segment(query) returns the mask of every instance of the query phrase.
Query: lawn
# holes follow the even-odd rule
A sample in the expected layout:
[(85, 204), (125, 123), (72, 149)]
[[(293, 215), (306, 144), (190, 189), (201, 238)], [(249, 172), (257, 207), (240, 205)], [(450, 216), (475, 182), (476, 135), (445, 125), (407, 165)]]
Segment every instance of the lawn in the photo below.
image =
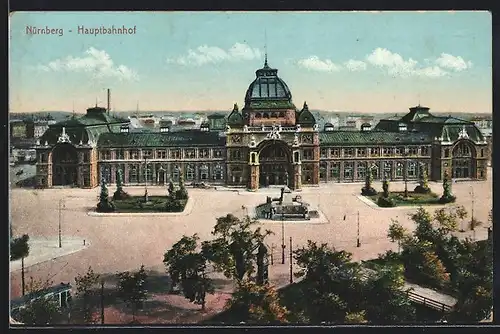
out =
[[(407, 199), (404, 196), (404, 192), (391, 192), (388, 197), (393, 200), (396, 206), (411, 206), (430, 205), (443, 204), (439, 202), (440, 196), (432, 192), (426, 194), (411, 192), (409, 190)], [(380, 191), (377, 195), (367, 196), (366, 197), (370, 198), (373, 202), (377, 204), (378, 198), (384, 194)]]
[(187, 200), (173, 200), (166, 196), (149, 196), (147, 204), (144, 201), (144, 196), (133, 196), (122, 200), (114, 200), (112, 203), (114, 204), (115, 208), (114, 212), (122, 213), (145, 212), (183, 212), (186, 205)]

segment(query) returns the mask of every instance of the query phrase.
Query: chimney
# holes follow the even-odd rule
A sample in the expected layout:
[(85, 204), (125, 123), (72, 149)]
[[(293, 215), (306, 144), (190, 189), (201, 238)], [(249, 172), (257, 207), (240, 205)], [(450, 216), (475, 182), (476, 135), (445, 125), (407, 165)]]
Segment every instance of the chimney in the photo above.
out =
[(109, 115), (110, 109), (110, 101), (111, 97), (110, 93), (110, 89), (108, 87), (107, 92), (107, 111)]

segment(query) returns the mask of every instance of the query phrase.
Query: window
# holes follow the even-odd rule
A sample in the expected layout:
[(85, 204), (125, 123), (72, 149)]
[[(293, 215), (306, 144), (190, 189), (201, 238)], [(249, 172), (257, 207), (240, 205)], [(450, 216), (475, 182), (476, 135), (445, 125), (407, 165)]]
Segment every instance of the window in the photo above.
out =
[(174, 149), (170, 150), (170, 158), (173, 159), (180, 159), (181, 157), (181, 153), (179, 149)]
[(352, 148), (344, 148), (344, 157), (353, 157), (354, 155), (354, 149)]
[(190, 181), (194, 180), (195, 176), (195, 169), (193, 165), (188, 165), (186, 169), (186, 180), (189, 181)]
[(86, 187), (90, 187), (90, 171), (89, 166), (85, 166), (82, 168), (83, 182), (83, 186)]
[(405, 148), (403, 147), (396, 147), (395, 150), (395, 155), (402, 156), (400, 155), (404, 155), (405, 151)]
[(217, 149), (213, 151), (214, 155), (214, 158), (222, 158), (223, 156), (222, 150)]
[(133, 165), (130, 165), (129, 168), (128, 183), (138, 183), (138, 170), (137, 166)]
[(100, 168), (100, 176), (99, 181), (100, 183), (103, 179), (107, 184), (111, 183), (111, 166), (104, 165), (101, 165)]
[(167, 154), (166, 150), (159, 150), (156, 152), (157, 158), (158, 159), (167, 159)]
[(344, 179), (352, 179), (353, 175), (353, 162), (345, 162), (344, 165)]
[(418, 147), (409, 147), (408, 152), (409, 155), (414, 156), (418, 155)]
[(336, 158), (340, 157), (340, 149), (338, 148), (331, 148), (330, 150), (330, 154), (331, 156)]
[(397, 162), (396, 165), (396, 176), (397, 178), (401, 178), (403, 177), (404, 167), (402, 162)]
[(408, 177), (412, 178), (417, 176), (417, 163), (413, 161), (409, 161), (408, 164), (408, 169), (407, 173)]
[(390, 161), (387, 161), (383, 162), (383, 177), (389, 179), (393, 178), (392, 177), (392, 163)]
[(314, 158), (314, 153), (312, 149), (304, 149), (303, 152), (303, 160), (313, 160)]
[(214, 169), (214, 174), (213, 176), (214, 180), (223, 180), (224, 176), (224, 172), (223, 167), (222, 165), (216, 165)]
[(152, 165), (148, 163), (145, 167), (144, 165), (145, 168), (143, 168), (143, 174), (142, 176), (145, 181), (146, 179), (148, 183), (151, 183), (153, 180), (153, 167)]
[(484, 157), (484, 149), (481, 149), (480, 154), (481, 157)]
[(148, 159), (152, 158), (153, 154), (152, 150), (148, 149), (143, 149), (142, 152), (142, 156), (144, 160), (144, 158)]
[(207, 149), (200, 149), (199, 152), (199, 157), (202, 158), (208, 158), (209, 156), (209, 150)]
[(47, 158), (47, 153), (40, 153), (39, 156), (39, 162), (42, 163), (47, 163), (48, 159)]
[(366, 174), (366, 163), (364, 162), (357, 162), (357, 173), (356, 178), (359, 179), (364, 179)]
[(326, 158), (327, 156), (327, 149), (323, 148), (320, 149), (320, 154), (321, 158)]
[(100, 160), (110, 160), (111, 158), (111, 152), (108, 150), (102, 150), (100, 153)]
[(203, 182), (203, 180), (208, 180), (209, 170), (208, 166), (206, 165), (202, 165), (200, 168), (200, 178)]
[(379, 163), (371, 163), (369, 166), (369, 167), (374, 179), (379, 179), (379, 167), (380, 169)]
[(330, 177), (333, 179), (338, 179), (340, 176), (340, 162), (335, 162), (330, 165)]
[(124, 151), (121, 149), (117, 149), (115, 152), (115, 159), (118, 160), (123, 160), (124, 158)]
[(195, 150), (193, 149), (186, 149), (185, 152), (185, 158), (190, 159), (194, 159), (195, 157)]
[(240, 160), (241, 158), (241, 151), (239, 150), (232, 150), (231, 153), (231, 159), (234, 160)]
[(326, 162), (321, 162), (319, 168), (319, 176), (321, 180), (326, 180), (327, 172), (327, 166)]
[(364, 148), (357, 148), (357, 156), (360, 157), (365, 157), (366, 155), (366, 149)]
[(429, 148), (425, 146), (422, 146), (421, 149), (421, 155), (424, 156), (429, 156)]
[(450, 155), (449, 147), (448, 149), (447, 147), (444, 151), (444, 157), (448, 158)]
[(371, 148), (370, 151), (370, 155), (374, 157), (379, 156), (380, 154), (380, 148)]
[(129, 159), (130, 159), (134, 160), (139, 159), (139, 151), (136, 149), (132, 149), (134, 150), (129, 150)]
[(386, 156), (391, 156), (393, 151), (393, 148), (391, 147), (384, 147), (383, 150), (383, 155)]

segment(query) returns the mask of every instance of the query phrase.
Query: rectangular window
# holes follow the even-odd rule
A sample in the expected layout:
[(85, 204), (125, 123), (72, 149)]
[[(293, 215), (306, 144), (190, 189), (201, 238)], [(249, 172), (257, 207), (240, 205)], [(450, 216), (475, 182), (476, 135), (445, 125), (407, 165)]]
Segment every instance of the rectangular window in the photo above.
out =
[(195, 157), (195, 150), (193, 149), (186, 149), (185, 152), (185, 158), (190, 159), (194, 159)]
[(133, 150), (129, 150), (129, 159), (135, 160), (139, 159), (139, 151), (136, 149), (131, 149)]
[(484, 157), (484, 149), (481, 149), (480, 153), (481, 151), (480, 156), (483, 157)]
[(336, 162), (336, 163), (331, 164), (330, 169), (330, 177), (333, 179), (338, 179), (340, 176), (340, 163)]
[(409, 155), (412, 156), (417, 156), (418, 154), (418, 147), (409, 147), (408, 152)]
[(134, 165), (130, 166), (129, 165), (128, 176), (128, 183), (138, 183), (138, 170), (137, 166), (132, 166)]
[(371, 148), (370, 151), (370, 156), (375, 157), (379, 156), (380, 154), (380, 148)]
[(364, 148), (357, 148), (357, 156), (360, 157), (365, 157), (366, 155), (366, 149)]
[(357, 173), (356, 178), (360, 180), (363, 180), (365, 178), (366, 172), (366, 164), (363, 162), (358, 162), (357, 165)]
[(234, 150), (232, 151), (231, 152), (231, 159), (237, 161), (241, 159), (241, 151), (239, 150)]
[(353, 175), (353, 163), (351, 162), (347, 162), (345, 163), (344, 164), (344, 179), (352, 179)]
[(399, 162), (397, 162), (396, 165), (396, 177), (398, 178), (402, 178), (403, 176), (404, 170), (403, 163)]
[(393, 153), (393, 148), (391, 147), (384, 147), (383, 150), (383, 155), (386, 156), (391, 156)]
[(153, 154), (152, 150), (148, 149), (143, 149), (142, 152), (142, 156), (144, 160), (144, 158), (148, 159), (152, 158)]
[(344, 157), (354, 157), (354, 149), (352, 148), (344, 148)]
[(148, 163), (146, 168), (143, 168), (143, 176), (142, 174), (143, 179), (147, 180), (148, 183), (151, 183), (153, 180), (153, 167), (152, 165)]
[(115, 159), (118, 160), (123, 160), (124, 158), (124, 151), (121, 149), (117, 149), (115, 152)]
[(100, 160), (110, 160), (111, 158), (111, 152), (108, 150), (102, 150), (100, 153)]
[(330, 155), (335, 158), (336, 158), (340, 157), (340, 149), (338, 148), (331, 148), (330, 151)]
[(195, 172), (194, 166), (190, 165), (188, 165), (186, 169), (186, 180), (189, 181), (190, 181), (194, 180)]
[(382, 177), (384, 178), (391, 179), (392, 177), (392, 163), (388, 161), (384, 161), (386, 162), (383, 162), (383, 173)]
[(181, 153), (179, 149), (174, 149), (170, 150), (170, 158), (173, 159), (180, 159), (181, 157)]
[(325, 148), (321, 148), (320, 150), (320, 154), (321, 158), (327, 158), (327, 149)]
[(410, 161), (409, 163), (408, 161), (408, 172), (407, 170), (408, 177), (409, 177), (413, 178), (417, 176), (417, 163), (415, 162)]
[(395, 150), (395, 155), (400, 156), (404, 154), (404, 151), (405, 153), (404, 147), (396, 147)]
[(39, 162), (42, 163), (47, 163), (48, 159), (47, 158), (47, 154), (45, 153), (40, 153), (39, 156)]
[(202, 158), (208, 158), (209, 156), (209, 150), (204, 148), (199, 150), (199, 157)]
[(157, 154), (157, 159), (167, 159), (167, 151), (165, 150), (159, 150), (155, 153)]
[(303, 152), (303, 160), (313, 160), (314, 153), (312, 149), (304, 149)]
[(213, 151), (214, 155), (214, 158), (222, 158), (223, 156), (222, 150), (217, 149)]
[(424, 156), (429, 156), (429, 148), (425, 146), (422, 146), (421, 149), (421, 155)]

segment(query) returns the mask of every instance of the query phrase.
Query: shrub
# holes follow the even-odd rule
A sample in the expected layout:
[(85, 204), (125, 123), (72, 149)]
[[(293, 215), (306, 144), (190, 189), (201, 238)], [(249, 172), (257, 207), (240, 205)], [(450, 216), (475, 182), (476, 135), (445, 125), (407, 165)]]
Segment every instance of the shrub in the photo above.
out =
[(423, 186), (419, 185), (415, 187), (414, 192), (416, 193), (423, 194), (427, 194), (431, 192), (431, 189), (429, 188), (424, 188)]
[(361, 193), (364, 196), (372, 196), (377, 194), (377, 192), (374, 188), (370, 187), (370, 188), (363, 187)]
[(456, 196), (451, 195), (449, 196), (444, 196), (444, 195), (439, 199), (439, 203), (444, 204), (450, 203), (454, 203), (456, 200)]
[(396, 205), (396, 204), (392, 198), (388, 197), (386, 197), (380, 196), (377, 201), (377, 205), (380, 207), (395, 207)]

